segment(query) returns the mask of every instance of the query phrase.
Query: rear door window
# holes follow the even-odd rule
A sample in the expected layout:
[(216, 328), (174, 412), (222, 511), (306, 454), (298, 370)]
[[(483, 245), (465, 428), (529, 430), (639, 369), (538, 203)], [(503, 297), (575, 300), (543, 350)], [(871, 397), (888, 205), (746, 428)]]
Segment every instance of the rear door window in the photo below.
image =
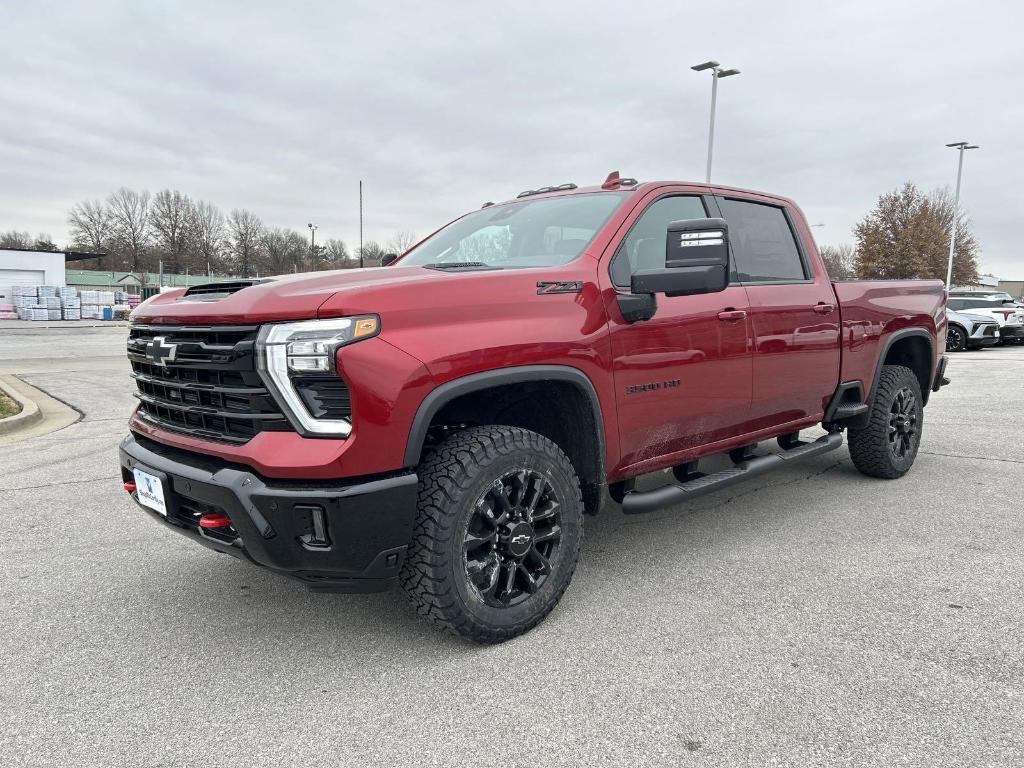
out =
[(736, 199), (724, 198), (718, 201), (729, 227), (729, 238), (735, 260), (738, 280), (745, 283), (770, 282), (798, 282), (808, 280), (811, 276), (806, 266), (788, 219), (782, 208), (772, 205)]

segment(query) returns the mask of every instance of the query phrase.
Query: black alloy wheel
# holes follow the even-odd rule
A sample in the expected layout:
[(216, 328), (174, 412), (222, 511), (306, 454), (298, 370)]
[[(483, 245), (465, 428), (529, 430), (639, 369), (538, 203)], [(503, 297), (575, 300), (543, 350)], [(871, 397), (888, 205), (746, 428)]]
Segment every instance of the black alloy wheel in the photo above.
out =
[(464, 536), (465, 570), (470, 585), (487, 605), (502, 608), (518, 604), (540, 589), (551, 573), (550, 561), (555, 556), (561, 540), (560, 505), (553, 487), (541, 473), (535, 470), (522, 469), (505, 474), (494, 482), (478, 500)]
[(889, 449), (895, 459), (904, 459), (914, 446), (917, 430), (917, 400), (915, 395), (909, 387), (904, 387), (897, 392), (890, 409), (889, 424)]
[(551, 612), (569, 585), (579, 557), (583, 534), (583, 505), (581, 485), (574, 466), (557, 444), (540, 434), (518, 427), (498, 425), (466, 428), (452, 434), (431, 449), (418, 467), (419, 498), (412, 539), (398, 579), (420, 616), (450, 632), (480, 643), (500, 643), (529, 631)]
[(966, 332), (958, 326), (950, 325), (947, 327), (946, 346), (946, 350), (950, 352), (956, 352), (963, 351), (966, 347)]

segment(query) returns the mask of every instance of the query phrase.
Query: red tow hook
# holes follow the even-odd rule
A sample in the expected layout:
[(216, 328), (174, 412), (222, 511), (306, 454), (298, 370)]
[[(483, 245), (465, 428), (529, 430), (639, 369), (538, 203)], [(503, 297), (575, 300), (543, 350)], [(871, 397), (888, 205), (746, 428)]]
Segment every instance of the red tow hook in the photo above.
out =
[(132, 482), (123, 482), (123, 489), (129, 493), (134, 493), (137, 489), (136, 483)]
[(225, 515), (221, 513), (205, 513), (198, 519), (199, 526), (205, 529), (212, 529), (225, 528), (230, 526), (230, 519)]

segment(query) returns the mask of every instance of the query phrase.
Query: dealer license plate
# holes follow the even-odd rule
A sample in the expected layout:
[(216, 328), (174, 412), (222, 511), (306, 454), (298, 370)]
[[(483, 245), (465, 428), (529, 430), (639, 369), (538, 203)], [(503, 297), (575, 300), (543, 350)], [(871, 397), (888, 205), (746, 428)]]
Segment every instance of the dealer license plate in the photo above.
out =
[(136, 484), (136, 491), (139, 503), (155, 511), (166, 517), (167, 510), (162, 482), (159, 478), (135, 467), (133, 471)]

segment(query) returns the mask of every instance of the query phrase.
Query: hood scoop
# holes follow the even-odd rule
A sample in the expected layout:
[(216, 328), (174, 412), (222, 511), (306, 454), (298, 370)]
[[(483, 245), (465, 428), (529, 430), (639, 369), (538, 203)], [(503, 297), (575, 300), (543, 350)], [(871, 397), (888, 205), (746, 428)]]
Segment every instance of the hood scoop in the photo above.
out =
[(470, 261), (464, 262), (439, 262), (421, 265), (427, 269), (449, 272), (476, 271), (482, 271), (499, 270), (502, 268), (480, 262)]
[(262, 278), (258, 279), (229, 281), (204, 284), (189, 287), (181, 297), (182, 300), (216, 301), (253, 285), (269, 282), (272, 278)]

